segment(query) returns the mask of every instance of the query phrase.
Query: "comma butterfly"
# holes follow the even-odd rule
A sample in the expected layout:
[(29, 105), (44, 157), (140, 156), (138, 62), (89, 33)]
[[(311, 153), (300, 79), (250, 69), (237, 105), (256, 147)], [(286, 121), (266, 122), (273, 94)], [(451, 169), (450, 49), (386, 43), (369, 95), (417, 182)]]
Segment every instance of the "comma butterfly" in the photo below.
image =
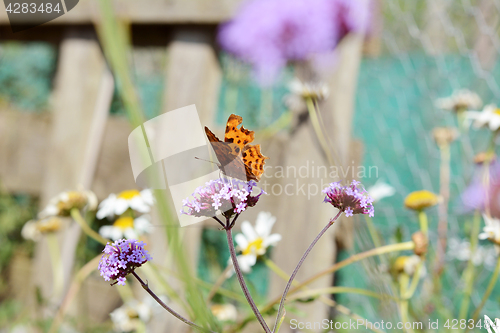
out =
[(224, 142), (220, 140), (205, 126), (205, 131), (207, 136), (221, 165), (219, 167), (224, 174), (230, 177), (241, 179), (247, 181), (252, 180), (259, 181), (264, 171), (265, 160), (269, 158), (261, 154), (260, 149), (260, 145), (249, 145), (254, 139), (254, 131), (250, 131), (242, 126), (239, 129), (238, 127), (242, 122), (242, 117), (237, 115), (231, 114), (227, 121), (225, 133)]

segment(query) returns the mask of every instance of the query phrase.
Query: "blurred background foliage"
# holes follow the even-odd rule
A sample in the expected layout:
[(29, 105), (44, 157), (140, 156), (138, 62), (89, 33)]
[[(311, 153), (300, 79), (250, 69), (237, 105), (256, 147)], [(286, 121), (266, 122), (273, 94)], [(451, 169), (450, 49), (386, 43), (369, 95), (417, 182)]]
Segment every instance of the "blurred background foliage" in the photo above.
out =
[[(454, 114), (435, 109), (434, 103), (437, 98), (450, 95), (454, 89), (467, 88), (479, 94), (485, 103), (498, 102), (500, 95), (500, 62), (496, 61), (489, 70), (483, 70), (474, 52), (476, 37), (482, 22), (477, 12), (480, 0), (458, 1), (446, 9), (446, 18), (441, 21), (444, 33), (443, 53), (435, 54), (429, 52), (423, 33), (429, 24), (427, 1), (389, 1), (383, 8), (384, 27), (381, 37), (381, 55), (363, 59), (360, 67), (353, 132), (354, 137), (364, 142), (363, 163), (364, 167), (377, 166), (379, 174), (362, 180), (367, 188), (380, 179), (397, 188), (397, 195), (378, 203), (374, 221), (386, 243), (408, 238), (418, 227), (414, 214), (403, 207), (404, 196), (414, 190), (426, 189), (437, 193), (439, 189), (439, 152), (430, 134), (435, 126), (457, 126)], [(57, 60), (57, 49), (53, 44), (34, 42), (0, 42), (0, 106), (8, 106), (25, 112), (46, 112), (50, 110), (50, 97)], [(289, 93), (285, 85), (293, 76), (293, 68), (286, 68), (278, 84), (268, 89), (262, 89), (251, 80), (249, 68), (222, 52), (220, 58), (223, 74), (217, 118), (218, 125), (223, 125), (229, 113), (235, 112), (243, 116), (249, 127), (264, 127), (287, 111), (282, 99)], [(450, 238), (463, 239), (469, 230), (464, 227), (473, 217), (464, 213), (459, 197), (471, 178), (475, 168), (470, 157), (486, 148), (488, 131), (470, 131), (467, 140), (453, 143), (451, 153)], [(7, 266), (14, 252), (32, 253), (32, 245), (21, 242), (20, 231), (23, 223), (35, 215), (37, 199), (21, 194), (13, 196), (0, 192), (0, 266), (1, 270), (0, 295), (4, 295), (6, 288), (5, 276)], [(146, 117), (151, 118), (159, 114), (164, 90), (166, 49), (158, 47), (136, 47), (133, 52), (134, 78)], [(204, 230), (198, 271), (205, 280), (214, 281), (225, 266), (229, 256), (223, 234), (214, 230)], [(384, 289), (384, 285), (371, 270), (384, 264), (375, 259), (366, 263), (353, 265), (336, 274), (336, 283), (340, 285)], [(369, 318), (376, 318), (378, 300), (369, 304), (362, 295), (344, 295), (335, 297), (342, 303), (348, 300), (352, 310)], [(460, 273), (466, 263), (450, 258), (445, 275), (444, 293), (450, 298), (458, 292)], [(263, 264), (258, 264), (249, 278), (251, 287), (262, 297), (268, 291), (267, 277), (270, 273)], [(372, 247), (362, 221), (358, 221), (356, 248), (340, 254), (340, 259), (347, 257), (350, 253)], [(497, 286), (493, 295), (485, 306), (485, 312), (496, 313), (500, 299), (500, 286)], [(492, 268), (483, 265), (477, 275), (477, 290), (483, 290)], [(125, 115), (122, 99), (116, 90), (110, 113), (117, 115)], [(92, 257), (98, 247), (91, 239), (79, 249), (82, 258)], [(16, 305), (3, 306), (0, 312), (0, 323), (17, 310)], [(429, 210), (431, 230), (437, 227), (437, 209)], [(238, 287), (233, 276), (224, 286), (233, 289)], [(481, 295), (478, 291), (472, 297), (477, 303)], [(478, 147), (477, 151), (469, 151), (470, 147)], [(491, 246), (485, 240), (480, 245)]]

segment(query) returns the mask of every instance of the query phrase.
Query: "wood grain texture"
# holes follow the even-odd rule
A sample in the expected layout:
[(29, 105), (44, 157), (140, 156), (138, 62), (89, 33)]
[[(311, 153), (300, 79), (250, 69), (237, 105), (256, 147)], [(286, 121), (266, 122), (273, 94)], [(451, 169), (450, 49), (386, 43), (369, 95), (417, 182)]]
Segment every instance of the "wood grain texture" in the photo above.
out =
[[(215, 24), (229, 19), (241, 2), (240, 0), (147, 0), (140, 1), (129, 0), (115, 0), (115, 9), (118, 17), (129, 20), (134, 23), (148, 24), (171, 23), (208, 23)], [(65, 24), (91, 24), (97, 17), (96, 0), (81, 0), (74, 9), (52, 21), (45, 23), (50, 25)], [(0, 11), (0, 24), (7, 24), (9, 23), (6, 11)]]
[[(101, 145), (102, 137), (113, 92), (113, 80), (108, 70), (102, 53), (96, 40), (89, 36), (77, 37), (71, 34), (61, 45), (53, 99), (52, 121), (44, 163), (45, 169), (43, 174), (42, 187), (40, 194), (42, 206), (59, 193), (66, 190), (81, 188), (89, 190), (94, 174), (97, 160)], [(70, 279), (74, 261), (74, 253), (81, 231), (80, 227), (76, 223), (72, 223), (68, 228), (60, 232), (60, 245), (64, 270), (65, 291)], [(35, 261), (35, 284), (41, 287), (42, 294), (46, 297), (53, 297), (51, 290), (51, 276), (50, 261), (44, 239), (37, 246)], [(57, 302), (58, 298), (51, 300)]]

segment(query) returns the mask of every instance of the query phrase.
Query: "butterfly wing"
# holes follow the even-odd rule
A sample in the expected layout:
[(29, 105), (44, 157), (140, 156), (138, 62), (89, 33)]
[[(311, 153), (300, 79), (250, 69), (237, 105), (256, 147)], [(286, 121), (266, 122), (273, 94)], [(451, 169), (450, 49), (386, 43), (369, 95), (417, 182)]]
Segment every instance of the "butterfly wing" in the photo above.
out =
[(245, 163), (245, 169), (248, 180), (253, 179), (259, 181), (264, 171), (265, 160), (270, 158), (263, 155), (260, 150), (260, 145), (247, 145), (244, 149), (242, 154), (243, 160), (244, 165)]
[(246, 176), (247, 172), (244, 164), (242, 158), (242, 149), (236, 144), (229, 142), (223, 142), (218, 139), (206, 126), (205, 130), (207, 137), (210, 141), (220, 165), (219, 167), (224, 174), (230, 177), (247, 180)]
[(242, 122), (242, 117), (237, 115), (231, 114), (227, 121), (225, 133), (225, 137), (224, 141), (227, 142), (236, 144), (243, 150), (246, 145), (250, 143), (254, 140), (254, 131), (249, 131), (251, 130), (245, 129), (242, 125), (241, 128), (237, 128)]

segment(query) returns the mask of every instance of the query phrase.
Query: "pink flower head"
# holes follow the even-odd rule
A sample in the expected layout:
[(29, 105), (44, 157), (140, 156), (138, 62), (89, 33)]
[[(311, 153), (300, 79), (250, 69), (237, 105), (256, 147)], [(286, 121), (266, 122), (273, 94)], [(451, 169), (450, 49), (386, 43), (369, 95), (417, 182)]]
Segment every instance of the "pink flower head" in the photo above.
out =
[(224, 216), (228, 218), (235, 214), (239, 214), (244, 211), (249, 207), (255, 206), (261, 195), (265, 193), (262, 189), (258, 195), (252, 195), (253, 187), (257, 186), (255, 181), (246, 182), (234, 179), (222, 179), (212, 180), (208, 182), (203, 186), (198, 187), (192, 195), (191, 199), (188, 198), (183, 201), (183, 207), (180, 213), (200, 217), (214, 217), (220, 211)]
[(316, 55), (334, 50), (339, 41), (350, 31), (362, 33), (367, 32), (371, 14), (370, 0), (250, 0), (245, 3), (233, 20), (223, 25), (219, 31), (218, 40), (224, 49), (252, 65), (258, 80), (265, 85), (272, 82), (279, 70), (286, 65), (287, 61), (306, 60)]
[(111, 244), (106, 245), (103, 251), (104, 253), (99, 263), (98, 267), (100, 274), (106, 281), (115, 280), (114, 284), (125, 285), (126, 276), (148, 261), (152, 260), (152, 258), (144, 248), (145, 244), (134, 239), (120, 239)]
[(363, 188), (359, 182), (354, 180), (351, 185), (343, 186), (338, 182), (334, 182), (324, 189), (323, 191), (326, 195), (324, 202), (330, 203), (335, 207), (344, 212), (347, 218), (356, 214), (367, 214), (372, 218), (374, 215), (373, 199), (368, 195), (367, 191)]
[(467, 189), (462, 193), (461, 198), (463, 210), (466, 212), (478, 209), (481, 211), (485, 211), (488, 205), (488, 209), (492, 217), (500, 218), (500, 160), (493, 160), (489, 166), (489, 184), (484, 184), (484, 165), (478, 165), (472, 180)]

